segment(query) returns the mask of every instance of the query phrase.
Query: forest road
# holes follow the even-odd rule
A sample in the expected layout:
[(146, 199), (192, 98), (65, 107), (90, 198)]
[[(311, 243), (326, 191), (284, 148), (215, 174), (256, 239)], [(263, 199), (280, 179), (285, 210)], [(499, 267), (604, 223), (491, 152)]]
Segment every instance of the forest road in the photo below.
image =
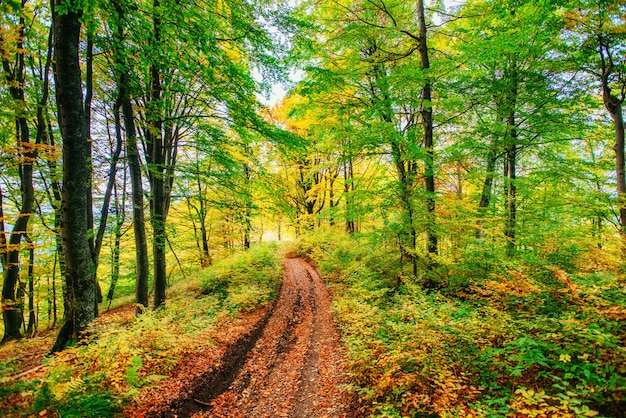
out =
[(230, 385), (224, 392), (205, 404), (202, 411), (196, 413), (193, 417), (288, 417), (293, 418), (320, 417), (351, 417), (351, 397), (340, 389), (347, 381), (344, 352), (330, 310), (330, 298), (327, 290), (317, 271), (303, 259), (287, 259), (284, 266), (284, 278), (279, 296), (262, 334), (248, 354), (245, 362)]

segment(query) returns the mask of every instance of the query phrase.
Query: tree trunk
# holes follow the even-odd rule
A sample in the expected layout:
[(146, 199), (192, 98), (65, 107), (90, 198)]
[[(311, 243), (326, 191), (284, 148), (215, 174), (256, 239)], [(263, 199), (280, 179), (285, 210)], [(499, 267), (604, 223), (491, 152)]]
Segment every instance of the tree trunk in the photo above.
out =
[[(615, 168), (618, 200), (620, 229), (622, 240), (626, 241), (626, 187), (625, 164), (625, 132), (622, 107), (622, 101), (611, 95), (610, 91), (607, 86), (604, 90), (604, 100), (605, 106), (609, 113), (614, 123), (615, 139), (615, 143), (613, 148), (616, 158), (616, 163)], [(626, 251), (626, 244), (623, 249)]]
[(516, 246), (516, 222), (517, 204), (516, 195), (517, 193), (516, 182), (517, 138), (517, 134), (515, 124), (515, 116), (513, 112), (509, 120), (510, 126), (510, 140), (511, 142), (507, 148), (506, 156), (507, 158), (507, 174), (506, 178), (507, 182), (507, 215), (505, 229), (505, 235), (507, 238), (507, 252), (509, 256), (513, 256)]
[(6, 234), (4, 208), (4, 195), (1, 186), (0, 189), (0, 262), (4, 272), (7, 268), (7, 260), (6, 256), (7, 252), (7, 247)]
[[(63, 138), (63, 162), (62, 237), (65, 251), (67, 274), (66, 308), (65, 321), (52, 350), (57, 351), (63, 349), (70, 340), (81, 337), (81, 333), (96, 316), (95, 304), (97, 295), (94, 277), (93, 262), (88, 240), (89, 228), (87, 221), (87, 196), (89, 176), (89, 144), (86, 128), (82, 94), (81, 73), (79, 62), (79, 47), (82, 10), (73, 3), (68, 5), (66, 0), (55, 0), (53, 14), (56, 67), (56, 96), (60, 130)], [(63, 15), (56, 12), (58, 7), (70, 8)]]
[(335, 211), (339, 204), (339, 200), (335, 203), (335, 197), (334, 188), (335, 182), (339, 175), (339, 165), (332, 174), (328, 176), (329, 198), (330, 215), (329, 216), (329, 223), (331, 227), (335, 226)]
[[(133, 226), (135, 245), (136, 273), (135, 291), (136, 295), (136, 303), (144, 307), (148, 307), (148, 288), (149, 264), (145, 224), (142, 174), (137, 143), (135, 122), (131, 100), (130, 83), (130, 77), (128, 73), (128, 68), (122, 47), (125, 37), (123, 25), (125, 18), (125, 13), (119, 2), (115, 1), (113, 5), (115, 9), (116, 17), (118, 23), (117, 30), (114, 35), (118, 47), (114, 51), (113, 58), (116, 65), (119, 69), (117, 76), (118, 81), (118, 104), (121, 108), (126, 137), (125, 141), (127, 157), (131, 181), (131, 198), (133, 210)], [(116, 136), (121, 136), (121, 131), (118, 108), (116, 112)], [(141, 307), (136, 311), (141, 313)]]
[(251, 231), (252, 227), (251, 220), (252, 212), (251, 189), (251, 177), (250, 168), (247, 163), (244, 163), (243, 169), (244, 173), (245, 183), (245, 190), (244, 194), (245, 198), (244, 206), (245, 204), (244, 215), (244, 242), (243, 244), (245, 249), (249, 249), (251, 244)]
[[(212, 265), (212, 260), (209, 245), (209, 235), (207, 227), (207, 203), (204, 196), (204, 190), (200, 175), (199, 156), (196, 155), (195, 183), (197, 187), (197, 191), (198, 207), (192, 205), (190, 199), (187, 200), (189, 211), (192, 213), (191, 209), (193, 208), (196, 214), (198, 222), (200, 226), (200, 235), (198, 236), (195, 222), (193, 223), (194, 227), (194, 233), (198, 247), (200, 251), (200, 263), (203, 268)], [(210, 167), (207, 171), (211, 171)]]
[[(109, 176), (104, 196), (99, 225), (95, 241), (94, 254), (94, 262), (97, 269), (107, 223), (110, 201), (113, 194), (115, 195), (115, 212), (116, 216), (114, 230), (115, 244), (112, 250), (112, 257), (114, 261), (112, 266), (111, 283), (107, 296), (107, 300), (109, 300), (109, 306), (113, 297), (113, 293), (119, 272), (119, 246), (121, 238), (121, 230), (120, 217), (124, 222), (124, 218), (120, 216), (120, 209), (116, 186), (117, 176), (117, 163), (121, 153), (123, 142), (120, 117), (119, 100), (117, 105), (114, 110), (115, 118), (115, 148), (112, 152), (109, 170)], [(126, 185), (126, 176), (124, 171), (124, 192)]]
[[(426, 247), (428, 254), (437, 254), (438, 250), (438, 238), (436, 233), (435, 204), (435, 178), (434, 155), (433, 128), (433, 119), (431, 81), (426, 81), (422, 90), (422, 105), (421, 112), (424, 138), (425, 160), (425, 177), (424, 177), (426, 196), (426, 210), (427, 214), (426, 231)], [(428, 47), (427, 42), (427, 29), (424, 10), (424, 0), (418, 0), (417, 11), (417, 16), (419, 32), (419, 49), (421, 61), (420, 66), (421, 70), (426, 70), (430, 68)]]
[[(97, 294), (95, 309), (98, 316), (98, 303), (103, 302), (102, 293), (100, 285), (97, 279), (97, 272), (99, 251), (97, 248), (94, 232), (93, 190), (93, 171), (94, 171), (92, 159), (91, 116), (91, 105), (93, 94), (93, 48), (94, 46), (92, 36), (88, 33), (86, 47), (85, 90), (84, 110), (85, 112), (85, 124), (89, 147), (89, 158), (88, 160), (89, 176), (87, 192), (87, 223), (90, 231), (89, 236), (89, 244), (94, 264), (94, 278)], [(106, 193), (104, 198), (106, 202)], [(103, 213), (105, 209), (103, 206)], [(108, 206), (106, 210), (108, 213)]]
[(613, 148), (616, 156), (616, 169), (617, 189), (619, 210), (620, 232), (622, 239), (622, 250), (626, 255), (626, 189), (625, 166), (625, 134), (623, 116), (621, 104), (615, 107), (615, 111), (610, 115), (613, 118), (615, 131), (615, 143)]
[[(122, 227), (125, 221), (126, 214), (125, 210), (126, 194), (126, 184), (127, 180), (126, 169), (124, 166), (124, 172), (122, 186), (122, 193), (121, 202), (118, 194), (117, 183), (114, 183), (113, 193), (114, 199), (115, 216), (114, 241), (111, 251), (111, 280), (109, 290), (107, 294), (107, 300), (109, 300), (109, 308), (113, 298), (116, 285), (119, 278), (120, 266), (119, 262), (120, 256), (120, 248), (122, 235)], [(116, 129), (118, 137), (121, 137), (121, 124), (119, 118), (119, 112), (116, 112)]]
[(488, 152), (486, 171), (480, 201), (478, 207), (478, 214), (479, 218), (477, 223), (478, 228), (476, 232), (476, 238), (480, 239), (484, 237), (484, 233), (483, 224), (486, 210), (489, 206), (491, 200), (494, 176), (497, 159), (496, 146), (495, 139), (490, 145)]
[[(356, 232), (355, 224), (354, 219), (354, 210), (353, 206), (354, 200), (354, 187), (353, 164), (351, 156), (347, 161), (344, 162), (344, 183), (345, 205), (346, 227), (346, 232), (352, 234)], [(332, 202), (332, 196), (331, 199)]]
[[(147, 118), (148, 126), (145, 133), (148, 152), (149, 174), (149, 179), (151, 187), (151, 198), (150, 202), (151, 214), (151, 222), (153, 230), (153, 242), (152, 246), (153, 254), (154, 282), (154, 309), (158, 308), (165, 303), (167, 281), (165, 248), (166, 242), (165, 219), (166, 221), (165, 182), (164, 176), (165, 168), (165, 152), (162, 134), (163, 130), (163, 125), (160, 108), (162, 91), (159, 66), (156, 62), (151, 64), (150, 71), (150, 92), (147, 107)], [(159, 16), (159, 0), (153, 0), (153, 26), (155, 47), (160, 47), (161, 37), (161, 20)]]
[(155, 309), (164, 304), (166, 296), (167, 277), (166, 268), (166, 257), (165, 248), (166, 242), (165, 219), (165, 202), (163, 161), (161, 157), (163, 150), (160, 130), (155, 130), (156, 134), (152, 135), (154, 141), (153, 146), (152, 168), (150, 170), (150, 181), (152, 192), (151, 200), (150, 204), (151, 208), (151, 220), (153, 231), (153, 243), (152, 247), (153, 251), (154, 275), (154, 307)]
[[(133, 212), (133, 226), (135, 243), (136, 261), (136, 303), (148, 308), (148, 285), (149, 269), (148, 248), (145, 229), (144, 202), (143, 197), (143, 186), (140, 162), (135, 133), (135, 128), (132, 107), (129, 97), (126, 97), (123, 101), (122, 107), (126, 134), (126, 148), (131, 181), (131, 189)], [(127, 92), (124, 90), (123, 95), (128, 96)], [(124, 85), (125, 78), (120, 85)]]
[(115, 149), (112, 150), (111, 159), (109, 165), (107, 185), (103, 197), (103, 201), (101, 211), (99, 224), (95, 238), (93, 253), (94, 262), (97, 270), (98, 264), (107, 224), (111, 198), (116, 179), (117, 167), (122, 149), (123, 141), (119, 118), (119, 109), (115, 109), (116, 125), (116, 142)]
[(37, 316), (35, 311), (34, 294), (34, 260), (35, 256), (34, 245), (30, 239), (27, 236), (26, 239), (29, 245), (28, 247), (29, 251), (29, 259), (27, 273), (28, 293), (28, 306), (29, 318), (26, 333), (32, 336), (37, 329)]
[(201, 263), (202, 267), (209, 267), (212, 263), (212, 259), (209, 248), (208, 236), (208, 232), (206, 226), (206, 219), (201, 219), (200, 224), (200, 229), (202, 250)]
[[(60, 199), (59, 201), (58, 208), (55, 208), (55, 241), (56, 247), (55, 256), (58, 260), (60, 275), (67, 285), (67, 272), (65, 258), (65, 252), (63, 246), (63, 240), (61, 234), (61, 229), (62, 219), (61, 221)], [(57, 314), (56, 291), (56, 284), (53, 280), (54, 302), (54, 323), (56, 326)], [(65, 285), (62, 287), (63, 295), (64, 311), (67, 311), (67, 302), (68, 298), (65, 297), (66, 289)], [(59, 197), (60, 195), (60, 187), (59, 189)]]
[[(22, 321), (22, 314), (19, 310), (20, 301), (18, 300), (16, 287), (19, 279), (19, 262), (22, 238), (26, 232), (29, 221), (31, 217), (35, 200), (33, 182), (33, 163), (38, 155), (30, 141), (30, 131), (25, 107), (24, 52), (23, 42), (25, 21), (21, 15), (17, 45), (18, 55), (13, 69), (3, 52), (2, 57), (3, 70), (12, 99), (16, 105), (16, 112), (15, 117), (17, 136), (17, 156), (21, 187), (21, 203), (19, 212), (8, 241), (3, 265), (5, 266), (2, 293), (2, 306), (4, 325), (4, 331), (3, 342), (21, 337), (20, 328)], [(2, 239), (6, 242), (6, 238)]]
[(508, 81), (510, 84), (510, 89), (507, 93), (507, 99), (506, 101), (508, 114), (507, 119), (506, 163), (505, 168), (506, 193), (507, 213), (505, 225), (505, 235), (507, 239), (507, 254), (511, 257), (514, 253), (516, 248), (517, 206), (517, 194), (516, 171), (518, 144), (518, 134), (516, 116), (516, 111), (519, 79), (516, 60), (514, 57), (510, 62), (508, 72)]

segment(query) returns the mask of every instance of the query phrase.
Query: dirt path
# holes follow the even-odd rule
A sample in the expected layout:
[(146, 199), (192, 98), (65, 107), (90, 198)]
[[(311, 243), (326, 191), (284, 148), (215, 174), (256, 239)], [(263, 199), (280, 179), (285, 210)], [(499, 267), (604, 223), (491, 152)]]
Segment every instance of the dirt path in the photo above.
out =
[(279, 298), (262, 334), (247, 356), (246, 360), (227, 390), (212, 400), (193, 399), (203, 408), (193, 417), (341, 417), (350, 416), (350, 398), (340, 390), (342, 384), (346, 384), (345, 361), (330, 311), (330, 299), (324, 284), (315, 270), (302, 259), (290, 259), (285, 262), (285, 274)]

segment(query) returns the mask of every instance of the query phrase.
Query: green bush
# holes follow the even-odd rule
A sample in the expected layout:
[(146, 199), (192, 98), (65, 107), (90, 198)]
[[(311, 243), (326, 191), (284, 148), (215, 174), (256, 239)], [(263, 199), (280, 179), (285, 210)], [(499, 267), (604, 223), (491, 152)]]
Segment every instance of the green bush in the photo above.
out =
[[(349, 354), (353, 382), (351, 389), (359, 400), (362, 414), (374, 416), (501, 416), (512, 415), (535, 416), (579, 416), (614, 415), (622, 408), (626, 387), (626, 353), (624, 346), (626, 299), (614, 274), (576, 274), (577, 253), (551, 252), (544, 259), (527, 253), (513, 259), (490, 259), (488, 249), (469, 246), (458, 260), (440, 259), (432, 270), (415, 277), (400, 267), (397, 251), (365, 238), (321, 241), (318, 235), (316, 245), (304, 245), (320, 268), (333, 293), (333, 309)], [(424, 287), (429, 278), (439, 283), (438, 287)]]

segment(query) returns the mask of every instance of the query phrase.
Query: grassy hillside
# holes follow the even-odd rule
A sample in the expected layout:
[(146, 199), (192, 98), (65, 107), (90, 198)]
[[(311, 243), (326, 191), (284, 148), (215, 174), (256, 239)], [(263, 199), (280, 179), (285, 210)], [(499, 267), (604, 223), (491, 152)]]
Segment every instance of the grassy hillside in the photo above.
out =
[(625, 283), (612, 263), (593, 250), (576, 253), (547, 254), (542, 258), (519, 258), (501, 261), (477, 250), (463, 254), (455, 261), (438, 260), (431, 270), (424, 269), (416, 279), (400, 266), (396, 250), (379, 246), (367, 238), (337, 241), (335, 237), (317, 237), (302, 243), (293, 251), (314, 259), (331, 287), (334, 298), (334, 311), (350, 354), (354, 386), (364, 414), (378, 416), (563, 416), (622, 416), (626, 408), (626, 300)]
[[(137, 400), (141, 392), (157, 385), (197, 353), (214, 346), (238, 324), (237, 318), (270, 302), (277, 293), (282, 273), (282, 255), (276, 245), (265, 245), (218, 262), (209, 268), (196, 271), (185, 278), (181, 276), (173, 277), (166, 308), (155, 311), (147, 311), (135, 319), (133, 304), (106, 312), (92, 325), (89, 344), (73, 347), (53, 356), (42, 358), (52, 345), (54, 333), (9, 343), (0, 347), (0, 410), (3, 416), (28, 416), (41, 413), (66, 417), (105, 417), (118, 415), (125, 406)], [(130, 300), (129, 295), (120, 295), (120, 300)]]

